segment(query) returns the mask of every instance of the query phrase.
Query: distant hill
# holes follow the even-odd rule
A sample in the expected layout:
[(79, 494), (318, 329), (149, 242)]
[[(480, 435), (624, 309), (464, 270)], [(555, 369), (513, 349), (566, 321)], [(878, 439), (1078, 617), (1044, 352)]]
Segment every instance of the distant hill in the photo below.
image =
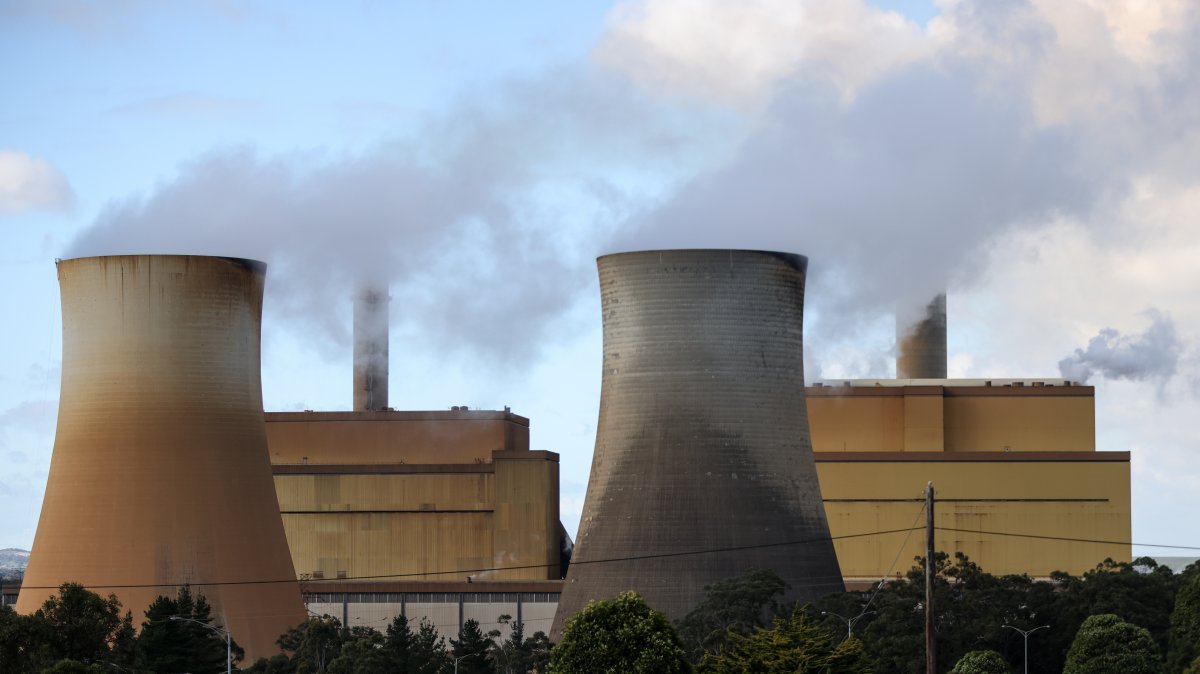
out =
[(11, 571), (23, 571), (27, 565), (30, 552), (17, 548), (8, 548), (4, 549), (0, 549), (0, 572)]

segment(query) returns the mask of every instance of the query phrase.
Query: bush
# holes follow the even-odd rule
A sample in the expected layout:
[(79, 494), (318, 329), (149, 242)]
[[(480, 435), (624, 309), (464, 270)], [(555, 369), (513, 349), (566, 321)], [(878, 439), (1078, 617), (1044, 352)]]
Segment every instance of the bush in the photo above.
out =
[(1063, 674), (1161, 674), (1164, 670), (1158, 648), (1148, 630), (1124, 621), (1116, 614), (1101, 614), (1088, 617), (1079, 629), (1068, 653)]
[(992, 650), (977, 650), (966, 653), (956, 664), (951, 674), (1009, 674), (1011, 669), (1007, 661), (998, 653)]
[(567, 621), (561, 642), (551, 650), (548, 672), (555, 674), (625, 674), (629, 673), (666, 674), (689, 672), (691, 668), (687, 661), (677, 633), (662, 613), (649, 607), (636, 592), (624, 592), (611, 600), (595, 601)]

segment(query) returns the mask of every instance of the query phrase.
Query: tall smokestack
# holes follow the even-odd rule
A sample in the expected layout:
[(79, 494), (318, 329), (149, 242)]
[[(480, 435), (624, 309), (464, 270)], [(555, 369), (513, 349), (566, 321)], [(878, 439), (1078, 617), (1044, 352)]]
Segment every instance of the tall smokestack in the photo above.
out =
[(354, 411), (381, 410), (388, 408), (388, 384), (389, 298), (387, 290), (372, 286), (365, 286), (356, 292), (354, 304), (353, 407)]
[(266, 445), (260, 374), (261, 317), (265, 264), (235, 258), (146, 255), (78, 258), (58, 263), (63, 319), (63, 351), (60, 407), (53, 455), (38, 528), (16, 608), (23, 613), (34, 612), (63, 582), (77, 582), (101, 594), (115, 593), (137, 622), (159, 594), (174, 597), (180, 585), (189, 584), (211, 602), (215, 622), (226, 626), (251, 660), (278, 652), (275, 639), (306, 616), (279, 513)]
[(634, 252), (603, 256), (598, 261), (603, 317), (603, 361), (602, 392), (592, 469), (576, 544), (552, 630), (559, 637), (565, 621), (591, 601), (634, 589), (671, 619), (680, 619), (701, 601), (705, 586), (755, 568), (773, 570), (792, 586), (788, 598), (810, 600), (844, 589), (818, 486), (808, 428), (803, 371), (802, 322), (806, 258), (792, 254), (735, 250), (673, 250)]
[(898, 353), (896, 365), (896, 375), (898, 379), (945, 379), (947, 375), (947, 323), (946, 294), (938, 294), (925, 308), (921, 315), (916, 318), (897, 316), (897, 331)]

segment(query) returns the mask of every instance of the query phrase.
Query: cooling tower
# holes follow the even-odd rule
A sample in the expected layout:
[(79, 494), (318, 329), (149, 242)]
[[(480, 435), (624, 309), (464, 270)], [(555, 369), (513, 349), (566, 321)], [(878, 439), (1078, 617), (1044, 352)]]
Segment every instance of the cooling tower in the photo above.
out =
[(812, 599), (844, 589), (821, 498), (810, 444), (803, 377), (802, 322), (806, 258), (797, 255), (743, 250), (674, 250), (620, 253), (598, 259), (603, 319), (603, 376), (595, 452), (577, 540), (555, 619), (554, 636), (560, 636), (565, 621), (590, 602), (633, 589), (672, 619), (680, 619), (702, 600), (704, 586), (756, 569), (772, 569), (791, 585), (789, 599)]
[(388, 375), (389, 299), (387, 291), (367, 286), (356, 293), (353, 309), (354, 335), (353, 368), (353, 411), (382, 410), (388, 408)]
[(78, 582), (103, 595), (114, 592), (139, 626), (148, 605), (159, 595), (175, 596), (179, 585), (188, 584), (210, 600), (215, 623), (227, 626), (250, 660), (279, 651), (274, 640), (306, 616), (281, 521), (267, 452), (260, 379), (260, 330), (265, 264), (234, 258), (148, 255), (77, 258), (58, 263), (63, 319), (63, 351), (60, 408), (52, 461), (38, 528), (17, 605), (18, 612), (32, 613), (64, 582)]
[(938, 294), (914, 320), (906, 320), (902, 316), (897, 319), (897, 331), (898, 353), (896, 367), (898, 379), (945, 379), (947, 375), (947, 315), (945, 294)]

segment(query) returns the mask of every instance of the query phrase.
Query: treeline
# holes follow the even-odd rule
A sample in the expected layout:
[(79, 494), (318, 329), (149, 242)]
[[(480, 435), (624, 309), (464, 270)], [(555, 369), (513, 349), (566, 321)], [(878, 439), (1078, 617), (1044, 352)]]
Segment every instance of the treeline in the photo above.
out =
[[(175, 598), (159, 597), (147, 610), (140, 630), (135, 630), (131, 613), (122, 611), (116, 596), (102, 597), (74, 583), (66, 583), (35, 614), (19, 615), (9, 606), (0, 607), (0, 674), (111, 674), (116, 671), (158, 674), (190, 672), (217, 673), (227, 669), (225, 630), (213, 624), (210, 607), (203, 595), (195, 595), (184, 586)], [(405, 616), (396, 616), (383, 632), (367, 627), (346, 627), (330, 616), (314, 617), (279, 637), (280, 654), (243, 668), (244, 651), (232, 639), (232, 660), (238, 671), (266, 674), (449, 674), (521, 674), (546, 671), (551, 644), (542, 631), (526, 637), (523, 625), (502, 614), (498, 621), (509, 631), (506, 637), (497, 629), (484, 634), (477, 621), (467, 620), (455, 638), (445, 638), (426, 620), (412, 627)]]
[[(805, 607), (782, 603), (788, 587), (774, 573), (757, 571), (707, 587), (704, 602), (674, 626), (631, 593), (589, 606), (569, 621), (561, 642), (551, 652), (550, 671), (697, 672), (708, 674), (809, 672), (827, 674), (922, 674), (925, 670), (925, 627), (923, 560), (902, 581), (885, 583), (869, 591), (833, 594)], [(1035, 581), (1026, 576), (992, 576), (960, 554), (952, 564), (944, 554), (935, 559), (934, 618), (938, 672), (961, 674), (999, 674), (1023, 670), (1024, 638), (1019, 631), (1049, 625), (1029, 636), (1029, 673), (1036, 674), (1200, 674), (1200, 563), (1177, 575), (1146, 557), (1128, 564), (1108, 561), (1079, 578), (1055, 573), (1050, 581)]]
[(400, 615), (393, 619), (382, 633), (372, 628), (357, 626), (347, 629), (331, 616), (313, 617), (278, 640), (282, 652), (269, 660), (261, 660), (245, 670), (262, 674), (368, 674), (383, 673), (408, 674), (525, 674), (529, 672), (545, 672), (551, 645), (545, 634), (539, 631), (526, 638), (523, 624), (512, 621), (510, 615), (500, 615), (498, 622), (510, 631), (505, 639), (499, 629), (483, 633), (476, 620), (465, 621), (456, 638), (447, 639), (439, 634), (434, 625), (423, 620), (413, 628), (406, 616)]
[[(241, 662), (241, 649), (234, 646), (235, 661), (260, 674), (448, 674), (637, 672), (727, 674), (750, 672), (807, 672), (829, 674), (920, 674), (925, 671), (923, 559), (904, 578), (865, 591), (833, 594), (805, 606), (785, 604), (788, 586), (772, 572), (756, 571), (707, 587), (704, 601), (674, 625), (632, 591), (591, 605), (567, 621), (562, 643), (553, 646), (541, 631), (529, 636), (506, 615), (499, 618), (509, 634), (483, 633), (477, 622), (468, 620), (455, 637), (445, 638), (428, 622), (413, 624), (400, 615), (381, 631), (365, 627), (348, 628), (329, 616), (312, 618), (279, 638), (280, 655), (251, 664)], [(953, 562), (940, 553), (936, 559), (934, 611), (937, 646), (937, 671), (958, 674), (995, 674), (1023, 671), (1025, 638), (1018, 632), (1049, 625), (1029, 635), (1029, 674), (1200, 674), (1200, 563), (1178, 575), (1146, 558), (1129, 563), (1107, 562), (1079, 577), (1055, 573), (1050, 581), (1035, 581), (1026, 576), (992, 576), (960, 554)], [(160, 597), (147, 611), (138, 633), (128, 612), (122, 615), (116, 597), (102, 598), (77, 585), (67, 584), (34, 615), (20, 616), (7, 607), (0, 609), (0, 672), (219, 672), (225, 665), (224, 633), (212, 624), (208, 602), (183, 587), (175, 598)]]
[[(194, 596), (188, 587), (181, 588), (175, 598), (160, 597), (146, 609), (140, 632), (135, 630), (130, 612), (122, 614), (120, 604), (114, 594), (104, 598), (75, 583), (66, 583), (32, 615), (17, 614), (10, 606), (0, 607), (0, 672), (16, 674), (36, 673), (65, 674), (111, 674), (116, 671), (159, 672), (223, 672), (226, 665), (226, 643), (223, 633), (211, 625), (211, 608), (202, 596)], [(235, 658), (242, 658), (242, 650), (233, 644)]]

